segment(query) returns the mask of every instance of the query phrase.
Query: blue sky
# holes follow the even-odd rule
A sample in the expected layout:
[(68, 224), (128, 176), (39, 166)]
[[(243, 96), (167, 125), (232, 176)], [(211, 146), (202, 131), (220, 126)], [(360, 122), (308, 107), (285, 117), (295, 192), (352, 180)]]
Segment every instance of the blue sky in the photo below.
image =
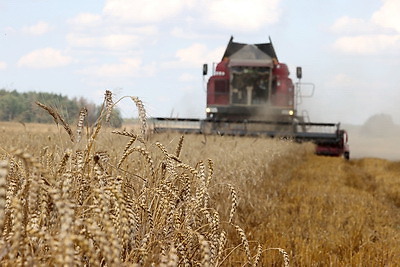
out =
[[(105, 89), (113, 91), (115, 99), (125, 96), (137, 96), (143, 100), (150, 116), (205, 117), (205, 83), (201, 74), (202, 63), (219, 62), (231, 34), (236, 42), (253, 43), (265, 42), (271, 37), (280, 61), (288, 64), (293, 74), (296, 66), (303, 66), (303, 82), (315, 83), (316, 89), (312, 98), (304, 98), (298, 109), (307, 110), (311, 121), (363, 124), (372, 114), (383, 113), (391, 115), (396, 123), (400, 123), (400, 104), (400, 0), (205, 0), (95, 0), (76, 1), (34, 0), (0, 0), (0, 88), (20, 91), (41, 91), (59, 93), (73, 97), (84, 97), (96, 103), (101, 103)], [(119, 105), (124, 117), (132, 117), (137, 115), (134, 104), (127, 99)], [(310, 87), (304, 86), (303, 93), (308, 93)]]

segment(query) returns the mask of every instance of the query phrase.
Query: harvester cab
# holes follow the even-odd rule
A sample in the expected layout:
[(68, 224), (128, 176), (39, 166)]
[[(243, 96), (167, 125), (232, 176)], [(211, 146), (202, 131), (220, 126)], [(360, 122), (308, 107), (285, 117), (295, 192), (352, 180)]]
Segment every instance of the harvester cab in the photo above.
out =
[(272, 43), (252, 44), (235, 43), (231, 37), (221, 61), (216, 66), (215, 71), (212, 76), (208, 79), (207, 86), (207, 103), (206, 114), (208, 119), (213, 120), (249, 120), (272, 121), (282, 121), (291, 122), (296, 115), (295, 104), (294, 84), (289, 77), (289, 71), (287, 65), (279, 62)]

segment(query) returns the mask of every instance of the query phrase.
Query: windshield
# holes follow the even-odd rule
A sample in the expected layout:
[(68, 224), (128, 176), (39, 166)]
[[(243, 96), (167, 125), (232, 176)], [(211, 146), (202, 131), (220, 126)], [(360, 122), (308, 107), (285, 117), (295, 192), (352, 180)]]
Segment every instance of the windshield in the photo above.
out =
[(239, 66), (231, 67), (231, 100), (232, 104), (257, 105), (267, 103), (270, 92), (269, 87), (269, 82), (271, 69), (267, 67), (257, 67)]

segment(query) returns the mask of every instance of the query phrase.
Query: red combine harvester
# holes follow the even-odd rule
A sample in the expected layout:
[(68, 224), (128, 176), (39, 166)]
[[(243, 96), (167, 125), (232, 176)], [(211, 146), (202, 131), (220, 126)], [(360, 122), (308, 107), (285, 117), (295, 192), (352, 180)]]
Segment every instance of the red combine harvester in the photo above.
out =
[[(299, 82), (295, 86), (289, 76), (288, 66), (278, 61), (272, 42), (259, 44), (246, 44), (234, 42), (232, 36), (221, 60), (216, 66), (214, 73), (209, 79), (207, 85), (207, 96), (206, 119), (201, 120), (195, 119), (173, 118), (153, 118), (155, 131), (177, 131), (185, 133), (217, 134), (224, 135), (244, 135), (278, 137), (292, 139), (299, 142), (312, 142), (316, 144), (316, 153), (320, 155), (342, 156), (349, 160), (350, 154), (348, 144), (348, 137), (346, 131), (340, 128), (340, 123), (321, 123), (305, 122), (304, 117), (298, 115), (296, 105), (298, 101), (302, 75), (302, 70), (299, 66), (296, 71)], [(207, 64), (203, 64), (203, 76), (207, 75), (208, 69)]]

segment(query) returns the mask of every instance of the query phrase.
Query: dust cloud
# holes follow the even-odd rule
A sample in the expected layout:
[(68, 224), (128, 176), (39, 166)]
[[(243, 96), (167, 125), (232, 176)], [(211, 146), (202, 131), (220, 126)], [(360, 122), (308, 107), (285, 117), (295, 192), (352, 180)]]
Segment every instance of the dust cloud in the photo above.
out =
[(349, 135), (349, 141), (351, 154), (351, 158), (381, 158), (396, 161), (400, 161), (400, 125), (396, 125), (390, 115), (384, 114), (377, 114), (372, 116), (362, 125), (342, 125), (342, 128), (346, 129)]

